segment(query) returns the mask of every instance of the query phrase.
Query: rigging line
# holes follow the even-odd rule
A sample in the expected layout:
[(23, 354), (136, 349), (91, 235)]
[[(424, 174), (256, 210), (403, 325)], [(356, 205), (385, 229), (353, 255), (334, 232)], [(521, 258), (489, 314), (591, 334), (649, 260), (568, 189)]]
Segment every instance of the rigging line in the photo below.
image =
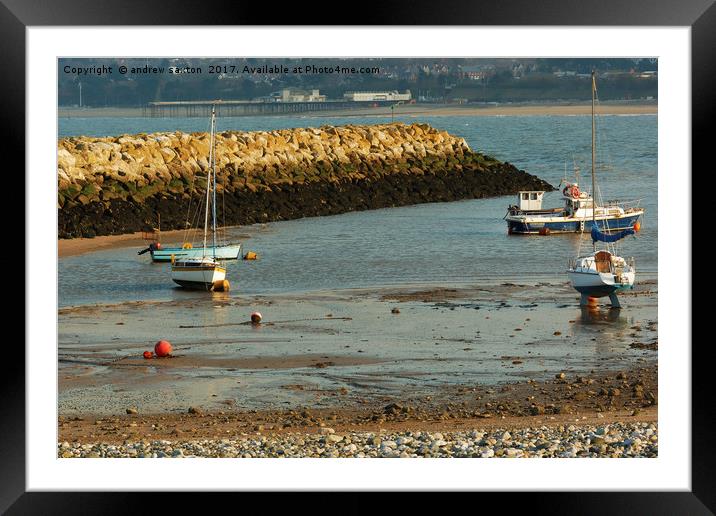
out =
[(225, 173), (222, 178), (222, 221), (221, 232), (220, 236), (224, 244), (228, 244), (226, 225), (226, 216), (225, 201), (226, 179)]
[[(610, 142), (608, 131), (604, 127), (601, 115), (597, 115), (596, 119), (598, 128), (597, 137), (599, 140), (599, 150), (601, 154), (602, 166), (603, 170), (614, 170), (612, 165), (613, 161), (611, 153)], [(598, 92), (595, 92), (595, 98), (598, 105), (601, 106), (598, 96)]]
[(187, 210), (187, 214), (185, 222), (184, 242), (187, 242), (190, 230), (192, 226), (190, 222), (190, 215), (191, 211), (192, 199), (194, 191), (194, 180), (195, 176), (192, 171), (191, 177), (189, 193), (189, 201)]
[[(190, 186), (189, 193), (189, 202), (187, 210), (187, 215), (185, 225), (184, 242), (186, 243), (189, 239), (190, 233), (192, 233), (193, 225), (194, 221), (193, 217), (190, 221), (191, 206), (192, 204), (192, 199), (194, 192), (194, 184), (196, 173), (192, 171), (191, 176)], [(194, 236), (192, 236), (192, 241), (193, 243)]]

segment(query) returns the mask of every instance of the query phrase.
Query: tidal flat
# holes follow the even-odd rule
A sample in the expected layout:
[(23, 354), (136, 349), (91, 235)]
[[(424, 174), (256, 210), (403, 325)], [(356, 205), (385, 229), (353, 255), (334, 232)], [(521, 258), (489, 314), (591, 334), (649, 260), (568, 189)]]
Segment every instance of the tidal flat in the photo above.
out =
[[(320, 434), (325, 427), (338, 432), (392, 432), (448, 431), (588, 423), (656, 423), (658, 334), (656, 316), (657, 280), (644, 280), (622, 299), (628, 310), (614, 310), (605, 305), (580, 309), (574, 292), (567, 283), (501, 283), (473, 285), (393, 287), (271, 295), (242, 296), (214, 293), (207, 298), (70, 307), (59, 310), (59, 442), (118, 443), (157, 439), (220, 439), (272, 434)], [(145, 359), (141, 355), (160, 339), (172, 342), (172, 357)], [(254, 310), (263, 313), (262, 324), (252, 324), (249, 317)]]

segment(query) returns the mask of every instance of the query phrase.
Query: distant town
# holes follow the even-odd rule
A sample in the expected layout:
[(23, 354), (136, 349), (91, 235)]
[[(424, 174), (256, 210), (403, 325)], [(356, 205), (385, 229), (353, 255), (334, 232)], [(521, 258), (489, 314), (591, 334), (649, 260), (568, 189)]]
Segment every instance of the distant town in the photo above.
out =
[(274, 104), (301, 103), (357, 103), (377, 105), (415, 103), (470, 104), (516, 102), (576, 101), (588, 99), (590, 90), (584, 86), (594, 69), (598, 73), (601, 100), (655, 100), (658, 92), (658, 61), (654, 59), (398, 59), (389, 58), (363, 59), (178, 59), (60, 59), (58, 70), (58, 98), (60, 107), (149, 107), (172, 103), (201, 103), (219, 100), (228, 103)]

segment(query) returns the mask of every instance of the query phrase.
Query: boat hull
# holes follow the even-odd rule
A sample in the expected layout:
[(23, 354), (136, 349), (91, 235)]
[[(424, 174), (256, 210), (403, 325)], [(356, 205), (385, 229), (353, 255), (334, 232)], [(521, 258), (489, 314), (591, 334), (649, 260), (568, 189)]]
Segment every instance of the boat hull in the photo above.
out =
[(620, 291), (633, 288), (634, 276), (633, 272), (624, 275), (625, 282), (620, 283), (614, 282), (614, 275), (609, 273), (583, 272), (568, 270), (568, 276), (573, 287), (580, 293), (588, 296), (597, 298), (610, 296)]
[(226, 279), (226, 270), (221, 267), (205, 266), (207, 267), (173, 267), (171, 276), (173, 281), (182, 287), (191, 289), (206, 290), (211, 290), (215, 283)]
[[(207, 253), (203, 248), (193, 248), (187, 249), (179, 247), (170, 247), (150, 251), (153, 262), (170, 262), (173, 255), (175, 260), (191, 258), (200, 258)], [(227, 244), (229, 245), (217, 246), (215, 249), (217, 259), (224, 260), (230, 260), (239, 259), (241, 250), (241, 244)]]
[(536, 221), (526, 221), (506, 219), (508, 224), (508, 234), (539, 234), (547, 229), (551, 233), (562, 233), (589, 232), (594, 224), (602, 231), (611, 231), (632, 228), (642, 214), (640, 213), (632, 215), (599, 219), (593, 222), (591, 218), (585, 219), (559, 217), (560, 220)]

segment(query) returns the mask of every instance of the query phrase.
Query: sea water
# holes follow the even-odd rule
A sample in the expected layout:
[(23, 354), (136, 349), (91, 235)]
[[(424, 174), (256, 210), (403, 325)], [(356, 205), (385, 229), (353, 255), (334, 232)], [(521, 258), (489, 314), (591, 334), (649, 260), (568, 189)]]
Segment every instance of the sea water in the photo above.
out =
[[(294, 220), (230, 229), (227, 236), (241, 239), (245, 250), (257, 251), (260, 260), (249, 262), (227, 262), (227, 277), (232, 284), (231, 296), (424, 284), (478, 284), (482, 281), (566, 281), (567, 260), (592, 247), (587, 235), (508, 236), (504, 217), (508, 205), (517, 203), (516, 195), (496, 198), (425, 204)], [(588, 115), (556, 116), (416, 116), (396, 117), (396, 121), (426, 123), (464, 138), (471, 148), (512, 164), (557, 186), (563, 177), (574, 181), (574, 164), (580, 167), (580, 185), (590, 189), (591, 119)], [(658, 226), (657, 187), (657, 115), (601, 115), (598, 120), (598, 186), (604, 199), (641, 199), (640, 205), (646, 209), (641, 232), (622, 241), (621, 255), (636, 257), (637, 283), (640, 277), (656, 275)], [(137, 256), (138, 247), (103, 251), (59, 259), (58, 269), (59, 306), (186, 298), (203, 294), (183, 291), (171, 282), (168, 264), (152, 264), (148, 254)], [(197, 118), (59, 118), (58, 136), (103, 136), (156, 131), (207, 131), (208, 121)], [(219, 119), (219, 130), (263, 130), (330, 125), (389, 123), (391, 118), (357, 117), (296, 116), (292, 117), (240, 117)], [(562, 206), (563, 202), (558, 191), (545, 194), (543, 208)]]

